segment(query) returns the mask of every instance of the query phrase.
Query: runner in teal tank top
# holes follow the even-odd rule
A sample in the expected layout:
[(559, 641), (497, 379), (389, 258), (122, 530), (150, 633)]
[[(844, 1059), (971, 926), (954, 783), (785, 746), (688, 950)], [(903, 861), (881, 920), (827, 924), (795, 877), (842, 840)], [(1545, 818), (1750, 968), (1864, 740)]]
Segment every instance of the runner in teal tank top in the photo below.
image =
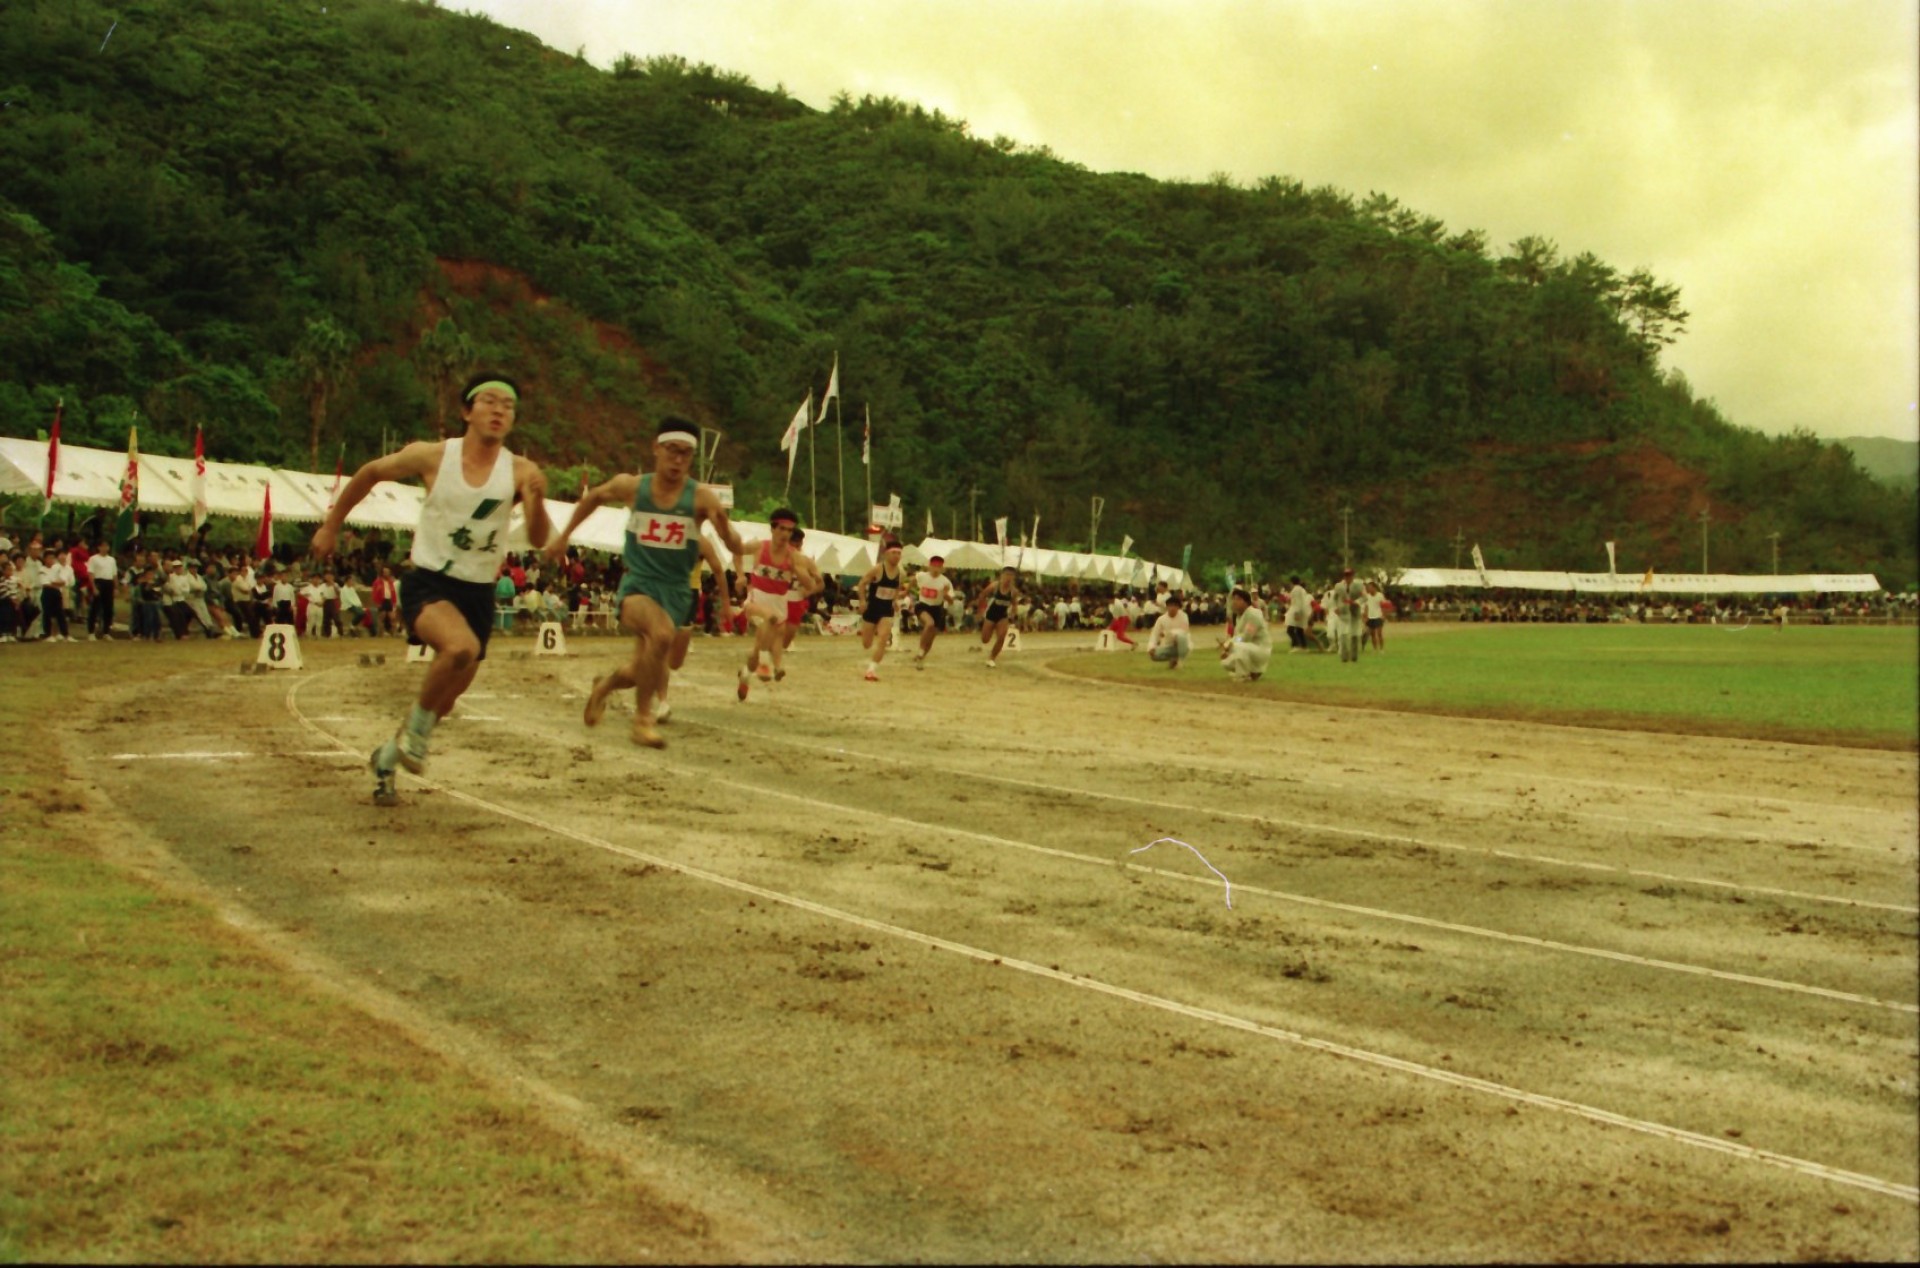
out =
[[(622, 550), (625, 573), (618, 591), (620, 625), (636, 637), (630, 662), (593, 682), (582, 718), (588, 727), (599, 724), (612, 692), (631, 686), (636, 694), (632, 741), (655, 749), (666, 746), (655, 727), (654, 699), (665, 678), (676, 626), (684, 621), (693, 601), (688, 578), (701, 552), (701, 524), (711, 522), (739, 567), (746, 550), (714, 490), (689, 478), (699, 441), (698, 426), (683, 418), (669, 417), (660, 422), (654, 444), (654, 471), (651, 475), (621, 474), (586, 492), (566, 526), (545, 548), (550, 560), (561, 560), (571, 535), (599, 507), (609, 505), (629, 508)], [(722, 586), (723, 613), (730, 618)]]
[(616, 595), (622, 605), (628, 595), (642, 594), (660, 604), (677, 628), (686, 624), (692, 612), (692, 593), (686, 581), (699, 557), (701, 536), (695, 515), (697, 483), (686, 480), (671, 508), (662, 512), (653, 500), (653, 475), (640, 477), (623, 538), (622, 562), (625, 570)]

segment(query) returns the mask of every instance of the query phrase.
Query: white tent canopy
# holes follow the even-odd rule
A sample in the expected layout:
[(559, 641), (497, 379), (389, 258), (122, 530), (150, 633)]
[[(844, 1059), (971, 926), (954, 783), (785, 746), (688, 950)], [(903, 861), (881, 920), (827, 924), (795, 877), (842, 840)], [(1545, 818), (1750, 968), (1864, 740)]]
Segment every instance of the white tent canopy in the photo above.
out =
[[(1175, 589), (1192, 589), (1192, 580), (1178, 568), (1131, 558), (929, 537), (904, 551), (906, 562), (918, 565), (938, 554), (955, 570), (991, 570), (1012, 564), (1038, 576), (1094, 579), (1143, 587), (1165, 580)], [(324, 519), (336, 486), (334, 475), (208, 460), (204, 490), (210, 516), (258, 519), (270, 486), (275, 521), (316, 523)], [(62, 444), (52, 501), (102, 507), (118, 506), (125, 452)], [(192, 510), (193, 459), (142, 453), (137, 506), (140, 511), (185, 514)], [(347, 524), (362, 528), (410, 530), (418, 524), (423, 486), (382, 481), (347, 515)], [(0, 495), (40, 494), (46, 489), (48, 444), (41, 440), (0, 437)], [(864, 573), (878, 558), (874, 541), (807, 528), (803, 547), (826, 574), (846, 576)], [(571, 544), (610, 553), (621, 551), (627, 516), (625, 508), (599, 507), (572, 535)], [(734, 519), (733, 524), (746, 545), (755, 546), (771, 534), (768, 524)], [(547, 512), (556, 527), (568, 522), (577, 503), (547, 499)], [(516, 509), (509, 529), (512, 549), (529, 550), (522, 511)]]
[(1498, 589), (1628, 595), (1655, 594), (1872, 593), (1882, 588), (1873, 574), (1687, 574), (1653, 573), (1650, 582), (1645, 574), (1612, 574), (1488, 569), (1484, 575), (1475, 569), (1415, 568), (1403, 572), (1392, 584), (1404, 589)]

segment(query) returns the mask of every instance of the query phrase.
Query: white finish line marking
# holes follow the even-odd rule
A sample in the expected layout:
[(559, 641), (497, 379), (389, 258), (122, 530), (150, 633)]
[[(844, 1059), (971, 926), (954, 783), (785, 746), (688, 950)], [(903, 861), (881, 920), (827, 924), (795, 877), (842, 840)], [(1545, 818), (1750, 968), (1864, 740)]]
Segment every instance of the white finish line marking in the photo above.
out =
[[(1326, 833), (1394, 844), (1507, 859), (1520, 862), (1563, 867), (1791, 899), (1882, 910), (1909, 915), (1920, 914), (1918, 907), (1695, 877), (1601, 863), (1467, 845), (1402, 834), (1385, 833), (1307, 821), (1282, 822), (1263, 816), (1040, 782), (864, 752), (782, 736), (782, 747), (800, 748), (922, 770), (931, 769), (988, 782), (1070, 796), (1139, 805), (1172, 812), (1208, 815), (1282, 830)], [(703, 720), (691, 724), (724, 733), (765, 740), (764, 734)]]
[[(1081, 976), (879, 921), (614, 843), (445, 786), (422, 777), (421, 782), (461, 802), (584, 845), (822, 917), (1088, 991), (1370, 1065), (1710, 1151), (1780, 1167), (1808, 1177), (1830, 1181), (1920, 1204), (1920, 1188), (1610, 1111), (1306, 1035)], [(305, 728), (327, 740), (334, 739), (300, 713), (296, 697), (302, 682), (290, 685), (286, 699), (289, 710)]]
[(355, 755), (335, 749), (258, 753), (246, 751), (190, 751), (163, 753), (122, 753), (110, 755), (109, 760), (123, 762), (157, 760), (170, 761), (223, 761), (255, 758), (296, 757), (321, 758), (339, 760)]

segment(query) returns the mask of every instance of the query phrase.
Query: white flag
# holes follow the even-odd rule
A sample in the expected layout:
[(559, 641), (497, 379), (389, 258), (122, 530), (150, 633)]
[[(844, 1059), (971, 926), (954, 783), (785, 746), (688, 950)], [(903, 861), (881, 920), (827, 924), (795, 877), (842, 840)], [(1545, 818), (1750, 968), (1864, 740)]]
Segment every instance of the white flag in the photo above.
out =
[(870, 465), (871, 427), (871, 419), (870, 404), (865, 409), (865, 425), (864, 429), (861, 459), (863, 465)]
[(1008, 521), (1006, 517), (998, 517), (994, 522), (997, 545), (1003, 549), (1007, 539), (1006, 534)]
[(932, 538), (935, 534), (934, 516), (930, 506), (925, 513), (927, 517), (925, 535), (928, 538)]
[(1476, 542), (1472, 548), (1472, 557), (1475, 568), (1478, 572), (1482, 586), (1490, 584), (1487, 577), (1486, 566), (1481, 549)]
[(811, 403), (811, 392), (792, 419), (780, 443), (780, 448), (789, 454), (788, 482), (790, 484), (801, 431), (812, 423)]
[(1038, 529), (1040, 521), (1040, 515), (1036, 511), (1031, 537), (1031, 542), (1035, 550), (1038, 551)]
[(1608, 540), (1605, 544), (1609, 562), (1609, 575), (1613, 575), (1617, 569), (1615, 549), (1616, 543)]
[(1126, 556), (1129, 552), (1133, 543), (1133, 539), (1129, 536), (1124, 536), (1119, 553), (1122, 556)]
[(837, 351), (836, 352), (828, 386), (822, 398), (819, 416), (823, 418), (829, 401), (838, 399), (839, 395)]

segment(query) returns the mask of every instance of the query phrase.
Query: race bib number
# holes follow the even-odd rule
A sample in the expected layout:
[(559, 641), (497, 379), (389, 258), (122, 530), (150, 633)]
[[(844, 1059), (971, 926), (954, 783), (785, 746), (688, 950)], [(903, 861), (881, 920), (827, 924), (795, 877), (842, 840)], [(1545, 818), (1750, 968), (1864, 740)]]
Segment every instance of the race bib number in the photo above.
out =
[(632, 511), (628, 520), (627, 531), (636, 543), (647, 548), (676, 550), (684, 548), (693, 537), (695, 530), (695, 521), (690, 517), (645, 511)]

